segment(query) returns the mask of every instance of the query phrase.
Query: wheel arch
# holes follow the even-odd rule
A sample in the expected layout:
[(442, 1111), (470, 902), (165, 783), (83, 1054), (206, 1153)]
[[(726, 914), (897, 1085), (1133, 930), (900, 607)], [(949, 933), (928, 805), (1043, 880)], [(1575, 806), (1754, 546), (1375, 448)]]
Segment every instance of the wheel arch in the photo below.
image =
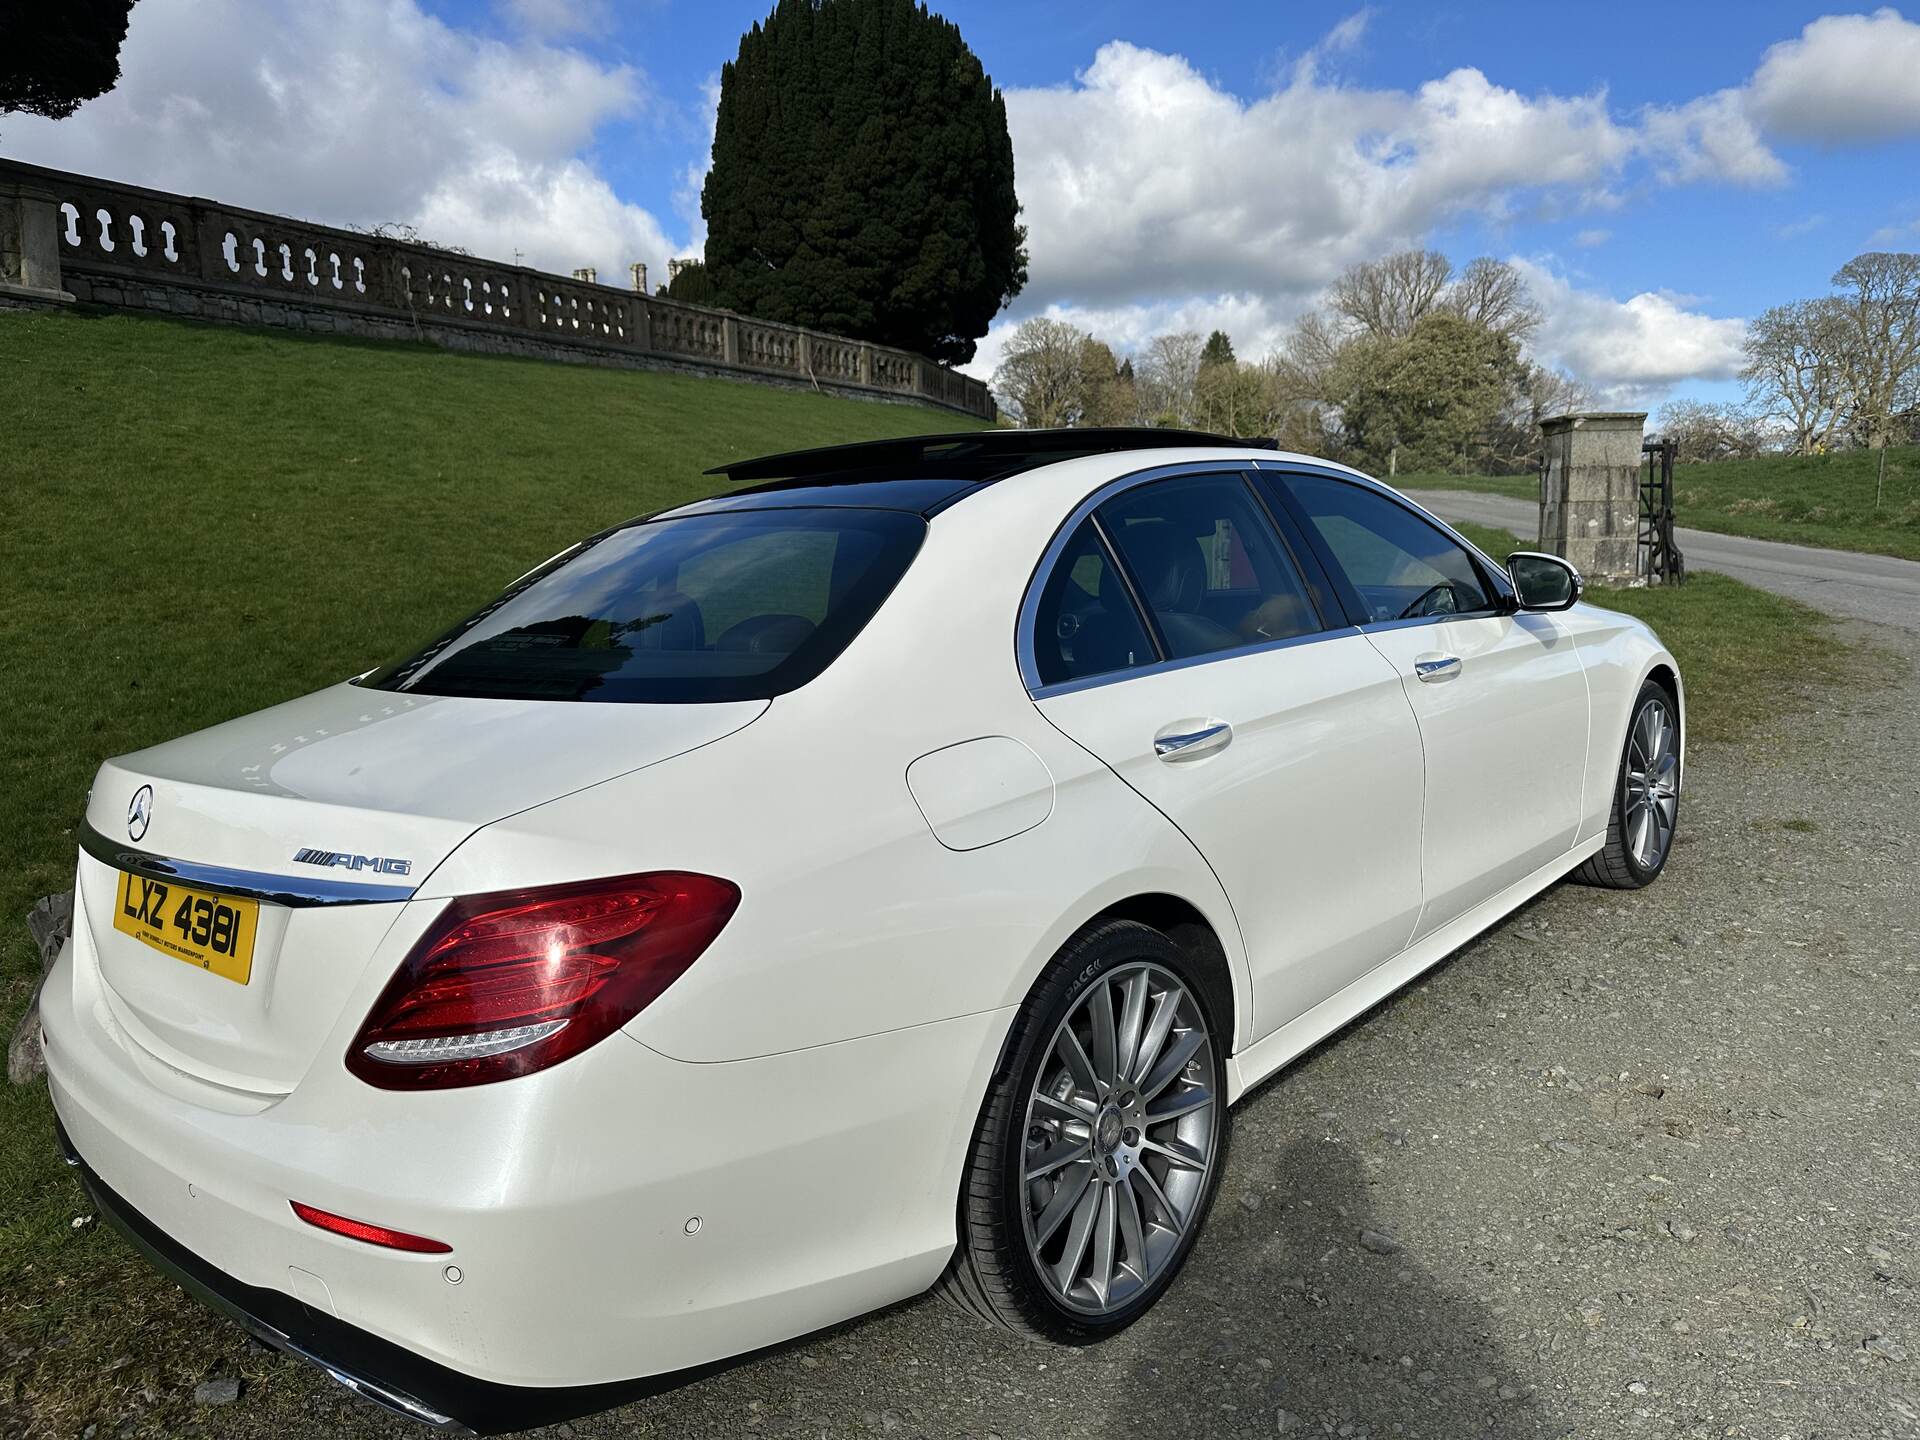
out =
[(1663, 653), (1648, 667), (1642, 678), (1641, 684), (1651, 681), (1661, 686), (1673, 698), (1676, 726), (1679, 732), (1677, 751), (1680, 763), (1681, 784), (1684, 784), (1688, 727), (1684, 688), (1678, 669), (1671, 656)]
[[(1215, 1017), (1230, 1056), (1242, 1049), (1239, 1027), (1242, 1017), (1252, 1013), (1250, 982), (1243, 956), (1238, 953), (1239, 935), (1223, 893), (1219, 898), (1225, 913), (1216, 919), (1193, 899), (1166, 888), (1144, 887), (1082, 908), (1078, 918), (1062, 925), (1031, 966), (1021, 993), (1013, 1002), (993, 1065), (988, 1072), (988, 1084), (1004, 1070), (1014, 1035), (1013, 1014), (1032, 994), (1047, 964), (1075, 935), (1110, 920), (1131, 920), (1164, 934), (1195, 964), (1196, 972), (1210, 981), (1208, 999), (1219, 1012)], [(1222, 934), (1221, 919), (1233, 928)]]
[(1202, 911), (1186, 899), (1172, 894), (1156, 892), (1133, 895), (1114, 903), (1085, 922), (1089, 925), (1112, 919), (1132, 920), (1166, 935), (1210, 983), (1214, 993), (1208, 997), (1220, 1012), (1215, 1018), (1223, 1035), (1229, 1038), (1229, 1053), (1238, 1048), (1233, 1042), (1238, 1037), (1241, 1006), (1236, 990), (1232, 965), (1218, 931)]

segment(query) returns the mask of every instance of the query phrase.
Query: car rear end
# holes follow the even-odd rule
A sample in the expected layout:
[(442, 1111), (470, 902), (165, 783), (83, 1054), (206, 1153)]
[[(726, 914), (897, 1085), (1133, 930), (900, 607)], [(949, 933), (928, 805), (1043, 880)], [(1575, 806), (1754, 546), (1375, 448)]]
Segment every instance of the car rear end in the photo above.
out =
[[(815, 1324), (800, 1273), (737, 1277), (694, 1241), (704, 1223), (737, 1203), (744, 1225), (767, 1228), (745, 1197), (766, 1192), (767, 1157), (809, 1145), (855, 1148), (847, 1122), (809, 1109), (809, 1078), (840, 1059), (775, 1056), (727, 1067), (682, 1064), (617, 1032), (701, 957), (740, 905), (745, 878), (657, 866), (601, 874), (585, 846), (567, 879), (471, 895), (436, 888), (434, 871), (487, 824), (700, 750), (759, 720), (780, 688), (804, 683), (850, 642), (914, 555), (924, 521), (847, 512), (819, 519), (719, 515), (588, 546), (526, 579), (470, 620), (387, 671), (102, 766), (90, 796), (77, 866), (75, 926), (41, 997), (49, 1076), (64, 1145), (103, 1209), (165, 1270), (281, 1348), (317, 1361), (363, 1394), (428, 1423), (496, 1430), (598, 1408), (664, 1374)], [(898, 1283), (877, 1272), (840, 1286), (840, 1314), (898, 1297)], [(671, 858), (673, 817), (641, 815), (642, 852)]]

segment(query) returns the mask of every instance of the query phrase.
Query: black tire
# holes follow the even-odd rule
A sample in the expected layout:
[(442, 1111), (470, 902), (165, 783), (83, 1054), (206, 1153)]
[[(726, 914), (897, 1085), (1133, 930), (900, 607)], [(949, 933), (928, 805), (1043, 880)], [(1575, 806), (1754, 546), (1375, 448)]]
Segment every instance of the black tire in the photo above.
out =
[[(1679, 714), (1676, 699), (1664, 685), (1652, 679), (1644, 682), (1630, 713), (1618, 768), (1605, 845), (1573, 872), (1571, 878), (1579, 883), (1605, 888), (1628, 890), (1643, 888), (1659, 877), (1671, 852), (1671, 836), (1650, 866), (1637, 857), (1630, 842), (1631, 800), (1629, 785), (1636, 731), (1649, 704), (1659, 704), (1678, 726)], [(1673, 799), (1674, 826), (1677, 830), (1678, 796), (1677, 789)]]
[[(1162, 932), (1132, 921), (1114, 920), (1093, 924), (1070, 940), (1044, 971), (1016, 1020), (979, 1116), (959, 1198), (958, 1247), (936, 1291), (983, 1321), (1031, 1339), (1073, 1345), (1094, 1343), (1127, 1328), (1160, 1297), (1183, 1267), (1207, 1215), (1224, 1169), (1229, 1128), (1224, 1062), (1229, 1039), (1221, 1023), (1232, 1012), (1225, 974), (1196, 961)], [(1203, 1021), (1207, 1041), (1162, 1094), (1194, 1097), (1203, 1083), (1214, 1098), (1196, 1114), (1211, 1114), (1208, 1169), (1190, 1186), (1191, 1202), (1177, 1206), (1186, 1219), (1173, 1239), (1167, 1212), (1141, 1207), (1131, 1235), (1150, 1235), (1164, 1247), (1142, 1283), (1127, 1272), (1138, 1288), (1108, 1313), (1089, 1314), (1075, 1309), (1049, 1287), (1029, 1246), (1029, 1198), (1033, 1187), (1050, 1183), (1023, 1178), (1034, 1134), (1029, 1112), (1043, 1067), (1053, 1061), (1060, 1028), (1098, 985), (1108, 985), (1108, 999), (1140, 973), (1153, 983), (1154, 967), (1177, 980)], [(1147, 1183), (1124, 1170), (1114, 1182), (1102, 1178), (1097, 1123), (1088, 1125), (1093, 1180), (1128, 1190), (1138, 1203)], [(1140, 1091), (1141, 1114), (1150, 1104), (1145, 1083), (1128, 1080), (1123, 1066), (1113, 1094), (1123, 1100)], [(1152, 1178), (1152, 1164), (1172, 1176), (1163, 1158), (1142, 1153), (1131, 1163)], [(1193, 1033), (1190, 1026), (1162, 1042), (1167, 1057)], [(1132, 1248), (1130, 1238), (1112, 1242), (1115, 1257)], [(1110, 1293), (1119, 1296), (1118, 1279), (1110, 1274)], [(1161, 1200), (1174, 1190), (1170, 1178)]]

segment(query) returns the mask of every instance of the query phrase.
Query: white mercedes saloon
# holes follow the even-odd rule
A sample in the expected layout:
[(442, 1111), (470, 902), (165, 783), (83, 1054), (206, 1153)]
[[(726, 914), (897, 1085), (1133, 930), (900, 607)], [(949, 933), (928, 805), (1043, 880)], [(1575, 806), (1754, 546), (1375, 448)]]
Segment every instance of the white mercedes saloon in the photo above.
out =
[(707, 1366), (934, 1288), (990, 1324), (1068, 1345), (1113, 1335), (1164, 1295), (1194, 1245), (1225, 1166), (1230, 1107), (1253, 1086), (1559, 878), (1639, 888), (1661, 873), (1675, 828), (1685, 723), (1676, 663), (1643, 623), (1587, 604), (1564, 560), (1522, 552), (1499, 564), (1390, 488), (1330, 463), (1179, 431), (1089, 430), (952, 434), (786, 454), (722, 467), (735, 489), (601, 532), (549, 560), (413, 654), (305, 697), (100, 766), (80, 833), (75, 924), (41, 1001), (59, 1140), (98, 1205), (165, 1273), (260, 1336), (391, 1409), (443, 1428), (495, 1432), (599, 1409)]

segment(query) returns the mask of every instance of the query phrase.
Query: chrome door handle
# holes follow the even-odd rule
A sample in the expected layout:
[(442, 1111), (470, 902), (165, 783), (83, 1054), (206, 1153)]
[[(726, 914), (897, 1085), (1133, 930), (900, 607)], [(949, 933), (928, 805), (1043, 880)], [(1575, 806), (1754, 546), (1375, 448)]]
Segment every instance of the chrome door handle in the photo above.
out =
[(1159, 758), (1172, 764), (1199, 758), (1225, 748), (1232, 739), (1232, 728), (1227, 722), (1212, 722), (1197, 729), (1176, 731), (1169, 727), (1154, 736), (1154, 750)]
[(1415, 658), (1414, 665), (1416, 678), (1423, 682), (1434, 682), (1453, 678), (1462, 671), (1462, 662), (1459, 656), (1435, 654)]

